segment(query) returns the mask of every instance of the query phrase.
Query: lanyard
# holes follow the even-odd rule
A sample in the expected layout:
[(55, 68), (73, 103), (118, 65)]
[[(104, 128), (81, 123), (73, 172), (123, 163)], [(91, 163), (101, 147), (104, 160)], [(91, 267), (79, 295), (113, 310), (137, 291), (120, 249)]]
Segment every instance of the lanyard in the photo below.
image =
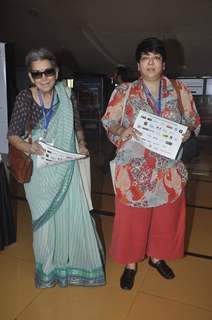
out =
[(158, 99), (156, 101), (155, 99), (152, 95), (148, 88), (144, 83), (143, 81), (143, 86), (145, 94), (146, 94), (147, 100), (151, 107), (154, 107), (152, 108), (156, 109), (157, 114), (160, 115), (161, 113), (161, 80), (160, 82), (158, 95)]
[(43, 99), (41, 94), (39, 90), (38, 92), (38, 96), (42, 110), (44, 120), (43, 125), (43, 129), (47, 130), (48, 126), (52, 116), (53, 110), (54, 95), (54, 91), (53, 93), (51, 102), (50, 107), (51, 108), (47, 109), (45, 108)]

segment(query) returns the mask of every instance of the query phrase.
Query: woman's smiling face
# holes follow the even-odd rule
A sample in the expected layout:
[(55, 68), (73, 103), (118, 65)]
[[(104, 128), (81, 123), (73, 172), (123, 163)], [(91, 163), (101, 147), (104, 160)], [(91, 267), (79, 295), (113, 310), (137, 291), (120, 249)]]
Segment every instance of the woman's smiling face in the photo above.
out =
[[(39, 60), (32, 62), (30, 71), (28, 74), (31, 81), (41, 92), (46, 93), (52, 91), (53, 88), (58, 77), (58, 72), (57, 68), (54, 67), (49, 60), (45, 59), (41, 60)], [(44, 72), (46, 73), (41, 73)], [(39, 75), (40, 72), (40, 77)]]

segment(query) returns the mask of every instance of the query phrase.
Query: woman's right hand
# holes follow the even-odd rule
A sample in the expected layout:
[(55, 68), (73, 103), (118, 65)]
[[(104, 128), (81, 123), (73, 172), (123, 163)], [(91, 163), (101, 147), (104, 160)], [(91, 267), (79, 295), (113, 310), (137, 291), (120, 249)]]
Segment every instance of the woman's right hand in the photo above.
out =
[(120, 133), (120, 137), (122, 140), (123, 141), (127, 141), (133, 137), (133, 138), (137, 139), (137, 129), (136, 131), (133, 127), (130, 127), (126, 128), (122, 128), (122, 131)]
[(39, 155), (43, 155), (45, 151), (37, 141), (33, 142), (31, 143), (33, 144), (29, 144), (29, 153), (32, 154)]
[(30, 154), (42, 155), (46, 152), (45, 151), (37, 141), (32, 142), (32, 144), (28, 142), (20, 137), (18, 136), (14, 135), (8, 137), (9, 143), (15, 147), (19, 150), (20, 150), (25, 153)]

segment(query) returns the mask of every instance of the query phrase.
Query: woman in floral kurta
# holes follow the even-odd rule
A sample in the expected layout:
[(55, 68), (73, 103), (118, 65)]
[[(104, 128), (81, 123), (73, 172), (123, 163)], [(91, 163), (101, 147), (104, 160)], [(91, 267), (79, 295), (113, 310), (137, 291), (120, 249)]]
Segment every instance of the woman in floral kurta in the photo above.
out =
[[(141, 78), (131, 84), (125, 83), (118, 87), (113, 93), (102, 121), (110, 139), (117, 147), (115, 189), (116, 187), (116, 212), (112, 238), (111, 253), (115, 261), (127, 265), (121, 278), (121, 288), (131, 290), (136, 272), (136, 263), (143, 259), (145, 255), (150, 257), (149, 264), (158, 270), (161, 275), (167, 279), (171, 279), (175, 276), (173, 272), (163, 259), (172, 259), (182, 257), (184, 250), (185, 208), (184, 188), (187, 180), (187, 171), (181, 160), (172, 160), (148, 150), (132, 138), (138, 133), (132, 128), (140, 110), (155, 114), (173, 121), (184, 124), (189, 127), (183, 139), (187, 140), (192, 129), (197, 135), (200, 127), (200, 120), (196, 110), (194, 100), (189, 90), (181, 82), (177, 81), (184, 109), (183, 116), (178, 108), (177, 94), (169, 79), (161, 74), (165, 66), (166, 55), (163, 43), (155, 38), (150, 38), (143, 41), (137, 48), (136, 55), (139, 70), (141, 74)], [(123, 115), (123, 107), (126, 96), (128, 94)]]

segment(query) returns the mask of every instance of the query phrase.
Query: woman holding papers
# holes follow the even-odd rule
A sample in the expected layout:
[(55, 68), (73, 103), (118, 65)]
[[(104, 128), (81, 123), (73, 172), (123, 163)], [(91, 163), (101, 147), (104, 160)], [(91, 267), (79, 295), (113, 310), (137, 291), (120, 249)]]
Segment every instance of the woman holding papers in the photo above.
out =
[[(94, 222), (90, 214), (78, 166), (78, 161), (70, 161), (40, 168), (36, 164), (36, 157), (45, 153), (38, 140), (40, 140), (68, 152), (76, 153), (75, 135), (77, 139), (80, 153), (88, 154), (83, 132), (80, 123), (75, 101), (69, 97), (63, 83), (56, 83), (58, 75), (58, 69), (55, 57), (49, 50), (41, 48), (30, 52), (25, 59), (29, 77), (33, 86), (20, 92), (16, 99), (8, 134), (9, 142), (19, 149), (32, 155), (33, 161), (33, 173), (30, 183), (24, 184), (27, 200), (31, 209), (33, 232), (33, 243), (36, 266), (36, 273), (35, 282), (37, 288), (46, 288), (58, 285), (62, 287), (70, 285), (93, 286), (104, 285), (105, 281), (104, 274), (102, 248), (96, 230)], [(29, 121), (32, 126), (32, 135), (33, 143), (31, 144), (24, 140)]]
[(166, 279), (174, 279), (174, 273), (164, 260), (180, 258), (184, 253), (185, 207), (185, 195), (184, 190), (187, 179), (187, 171), (182, 161), (170, 159), (146, 148), (138, 141), (143, 129), (138, 133), (133, 126), (138, 116), (140, 110), (168, 119), (175, 122), (184, 124), (190, 128), (184, 136), (184, 142), (190, 135), (190, 130), (195, 130), (196, 135), (199, 131), (200, 122), (191, 93), (181, 82), (177, 80), (184, 108), (183, 116), (179, 111), (177, 101), (177, 95), (169, 79), (162, 74), (165, 67), (166, 54), (163, 42), (156, 38), (147, 38), (139, 44), (136, 51), (136, 59), (140, 78), (131, 84), (122, 84), (113, 93), (102, 121), (110, 139), (117, 147), (115, 187), (116, 191), (115, 202), (115, 217), (110, 252), (115, 261), (126, 266), (120, 280), (121, 289), (132, 289), (137, 268), (137, 263), (147, 255), (149, 259), (149, 265), (154, 268)]

